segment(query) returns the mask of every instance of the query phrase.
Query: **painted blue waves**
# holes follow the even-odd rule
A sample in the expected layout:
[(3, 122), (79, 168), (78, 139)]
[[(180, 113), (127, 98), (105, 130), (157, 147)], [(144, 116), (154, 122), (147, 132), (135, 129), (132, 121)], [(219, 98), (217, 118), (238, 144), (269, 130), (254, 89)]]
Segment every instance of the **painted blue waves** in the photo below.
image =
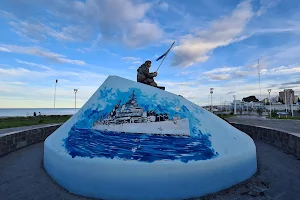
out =
[(77, 156), (82, 157), (88, 157), (92, 158), (97, 157), (103, 157), (111, 159), (115, 158), (125, 160), (135, 160), (143, 162), (152, 162), (162, 160), (179, 160), (185, 163), (189, 161), (205, 160), (213, 158), (219, 154), (210, 147), (210, 141), (208, 140), (208, 136), (204, 135), (198, 138), (186, 138), (165, 136), (138, 134), (108, 133), (87, 129), (78, 129), (72, 128), (67, 138), (65, 139), (64, 144), (67, 151), (73, 158)]

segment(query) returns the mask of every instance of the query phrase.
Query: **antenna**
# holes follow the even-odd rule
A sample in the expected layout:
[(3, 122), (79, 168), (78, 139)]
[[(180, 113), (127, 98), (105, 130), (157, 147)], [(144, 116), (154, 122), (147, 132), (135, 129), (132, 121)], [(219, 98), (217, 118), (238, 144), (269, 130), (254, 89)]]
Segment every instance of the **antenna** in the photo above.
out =
[(258, 72), (259, 84), (260, 98), (261, 100), (261, 90), (260, 77), (260, 67), (259, 60), (261, 59), (258, 59)]

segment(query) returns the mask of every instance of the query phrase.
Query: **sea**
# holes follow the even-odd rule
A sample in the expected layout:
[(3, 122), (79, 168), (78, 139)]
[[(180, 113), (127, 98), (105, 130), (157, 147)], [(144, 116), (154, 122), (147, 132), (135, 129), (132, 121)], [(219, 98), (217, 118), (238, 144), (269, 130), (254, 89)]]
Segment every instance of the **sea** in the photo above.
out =
[(210, 148), (211, 144), (206, 136), (198, 138), (194, 137), (186, 137), (165, 136), (142, 134), (128, 134), (112, 132), (107, 133), (100, 131), (88, 129), (80, 129), (72, 128), (67, 136), (64, 140), (64, 146), (71, 157), (90, 157), (88, 158), (101, 157), (112, 159), (133, 160), (145, 162), (152, 162), (160, 160), (179, 160), (182, 162), (186, 163), (190, 161), (205, 160), (217, 157), (219, 153)]
[(41, 115), (72, 115), (76, 113), (79, 109), (79, 108), (76, 109), (74, 108), (35, 108), (0, 108), (0, 117), (20, 117), (33, 116), (34, 112), (38, 115), (40, 111)]

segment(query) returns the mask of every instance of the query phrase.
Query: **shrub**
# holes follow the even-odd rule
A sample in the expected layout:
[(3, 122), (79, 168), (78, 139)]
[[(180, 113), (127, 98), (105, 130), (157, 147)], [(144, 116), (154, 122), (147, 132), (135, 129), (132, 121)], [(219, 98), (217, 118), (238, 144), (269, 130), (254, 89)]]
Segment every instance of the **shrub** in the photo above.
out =
[(261, 116), (263, 112), (263, 109), (262, 108), (258, 108), (257, 111), (257, 113)]
[(278, 111), (275, 109), (271, 111), (271, 117), (277, 117), (278, 116), (277, 113)]

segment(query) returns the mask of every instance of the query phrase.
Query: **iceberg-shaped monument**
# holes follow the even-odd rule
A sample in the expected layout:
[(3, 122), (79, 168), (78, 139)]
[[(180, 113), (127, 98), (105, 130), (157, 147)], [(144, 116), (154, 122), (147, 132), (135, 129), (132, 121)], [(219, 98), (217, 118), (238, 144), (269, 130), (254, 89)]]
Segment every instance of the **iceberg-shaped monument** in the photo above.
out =
[(83, 196), (104, 199), (180, 199), (198, 197), (228, 188), (251, 177), (257, 171), (256, 150), (254, 142), (249, 136), (235, 128), (215, 115), (196, 105), (180, 96), (146, 85), (115, 76), (109, 76), (106, 80), (81, 109), (44, 141), (44, 166), (48, 174), (59, 184), (70, 192)]

